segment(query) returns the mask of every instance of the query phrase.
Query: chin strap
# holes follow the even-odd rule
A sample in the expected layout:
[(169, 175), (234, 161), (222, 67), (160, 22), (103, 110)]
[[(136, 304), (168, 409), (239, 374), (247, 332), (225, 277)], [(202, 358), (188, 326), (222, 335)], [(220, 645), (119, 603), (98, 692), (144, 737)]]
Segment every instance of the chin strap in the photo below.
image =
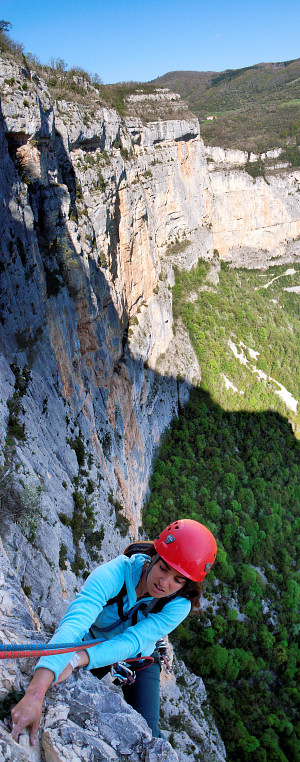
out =
[(159, 554), (156, 554), (150, 563), (147, 569), (145, 575), (147, 581), (147, 579), (148, 575), (153, 566), (155, 565), (160, 558)]

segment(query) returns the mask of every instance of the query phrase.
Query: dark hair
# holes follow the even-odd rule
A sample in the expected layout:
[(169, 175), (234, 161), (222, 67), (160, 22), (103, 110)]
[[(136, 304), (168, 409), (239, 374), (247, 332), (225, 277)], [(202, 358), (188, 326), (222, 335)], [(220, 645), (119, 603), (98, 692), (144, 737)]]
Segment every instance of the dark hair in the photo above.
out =
[(200, 600), (202, 592), (202, 583), (198, 583), (191, 580), (187, 580), (187, 581), (182, 589), (179, 593), (179, 595), (188, 599), (191, 601), (191, 610), (196, 609), (198, 610), (200, 605)]

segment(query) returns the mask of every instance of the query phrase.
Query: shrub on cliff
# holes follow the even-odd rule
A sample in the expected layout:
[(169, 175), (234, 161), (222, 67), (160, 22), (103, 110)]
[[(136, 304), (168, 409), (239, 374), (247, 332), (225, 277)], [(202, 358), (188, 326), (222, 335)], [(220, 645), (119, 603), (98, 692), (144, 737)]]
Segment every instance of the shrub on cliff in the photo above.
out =
[(12, 40), (9, 35), (9, 32), (13, 25), (9, 22), (4, 20), (0, 20), (0, 51), (2, 54), (9, 53), (20, 55), (23, 53), (23, 45)]
[(290, 145), (292, 146), (287, 146), (285, 150), (281, 153), (281, 160), (289, 162), (293, 167), (299, 167), (300, 165), (300, 149), (299, 147), (295, 145)]
[(263, 162), (261, 159), (257, 159), (259, 160), (253, 162), (247, 161), (244, 167), (244, 169), (254, 180), (258, 177), (263, 177), (265, 180), (265, 167)]

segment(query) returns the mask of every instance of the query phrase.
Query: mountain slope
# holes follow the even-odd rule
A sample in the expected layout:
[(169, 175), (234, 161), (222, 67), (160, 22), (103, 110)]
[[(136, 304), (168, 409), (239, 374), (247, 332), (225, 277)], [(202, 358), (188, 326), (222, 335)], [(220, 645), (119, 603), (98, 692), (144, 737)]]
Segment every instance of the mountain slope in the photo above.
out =
[[(170, 72), (152, 82), (157, 85), (167, 87), (180, 94), (200, 120), (202, 137), (207, 144), (252, 151), (267, 150), (274, 147), (284, 146), (287, 138), (291, 143), (300, 138), (300, 59), (279, 63), (262, 63), (240, 69), (217, 72)], [(207, 116), (214, 116), (213, 120), (207, 120)]]

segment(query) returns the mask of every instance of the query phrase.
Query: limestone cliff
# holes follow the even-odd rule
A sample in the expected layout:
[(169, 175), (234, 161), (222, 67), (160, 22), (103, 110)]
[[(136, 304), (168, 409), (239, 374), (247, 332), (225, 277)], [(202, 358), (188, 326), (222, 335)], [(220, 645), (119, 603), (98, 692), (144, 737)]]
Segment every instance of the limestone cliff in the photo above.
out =
[(128, 535), (137, 536), (154, 453), (163, 431), (188, 397), (190, 383), (199, 383), (201, 371), (182, 325), (173, 334), (172, 301), (173, 266), (191, 268), (200, 256), (212, 260), (212, 278), (217, 277), (216, 252), (237, 264), (253, 266), (276, 257), (298, 257), (300, 227), (299, 172), (291, 172), (273, 163), (266, 178), (254, 180), (241, 169), (247, 158), (213, 154), (207, 158), (196, 119), (178, 112), (178, 118), (143, 123), (132, 108), (127, 120), (104, 106), (91, 107), (61, 99), (52, 103), (47, 86), (33, 71), (1, 60), (0, 162), (1, 244), (1, 371), (0, 375), (1, 499), (5, 548), (17, 576), (42, 624), (51, 632), (83, 576), (97, 564), (124, 548)]
[[(56, 525), (51, 561), (57, 566), (60, 536), (68, 531), (57, 524), (57, 510), (70, 514), (73, 506), (71, 482), (77, 473), (78, 465), (70, 442), (80, 435), (86, 455), (95, 458), (90, 476), (101, 489), (94, 498), (96, 515), (113, 534), (115, 519), (114, 505), (106, 500), (110, 492), (123, 508), (135, 533), (140, 522), (141, 503), (147, 487), (152, 455), (163, 430), (187, 396), (187, 387), (171, 377), (162, 378), (153, 371), (156, 358), (172, 337), (171, 295), (164, 280), (165, 304), (153, 292), (157, 286), (161, 269), (160, 250), (170, 236), (196, 226), (195, 208), (190, 209), (186, 194), (197, 193), (195, 152), (198, 144), (196, 124), (171, 123), (165, 170), (161, 159), (157, 159), (161, 186), (159, 195), (155, 190), (146, 145), (152, 146), (161, 131), (160, 124), (144, 130), (131, 120), (128, 129), (114, 113), (101, 108), (88, 127), (81, 106), (63, 103), (51, 105), (48, 92), (42, 82), (32, 79), (25, 107), (22, 89), (9, 97), (4, 83), (2, 134), (2, 292), (3, 368), (4, 400), (13, 394), (15, 378), (9, 365), (13, 359), (19, 367), (30, 366), (30, 381), (22, 402), (25, 418), (26, 439), (22, 444), (22, 453), (42, 485), (48, 522)], [(190, 154), (187, 177), (183, 179), (172, 154), (186, 152), (175, 142), (187, 131), (193, 134), (196, 147), (186, 150)], [(138, 322), (138, 314), (146, 326), (142, 347), (131, 350), (132, 320)], [(14, 72), (16, 85), (25, 76), (16, 66)], [(126, 162), (121, 153), (132, 151), (132, 156)], [(3, 415), (6, 424), (9, 411), (4, 406)], [(5, 64), (3, 71), (4, 81), (9, 73)], [(70, 547), (69, 536), (63, 540)]]
[[(205, 151), (208, 161), (208, 167), (210, 178), (211, 201), (210, 206), (211, 222), (214, 239), (214, 246), (219, 252), (221, 257), (236, 266), (251, 267), (261, 267), (272, 261), (291, 262), (300, 255), (300, 227), (299, 208), (300, 170), (293, 171), (280, 160), (280, 151), (271, 151), (261, 157), (265, 160), (265, 176), (254, 178), (249, 174), (241, 170), (246, 165), (248, 158), (247, 153), (240, 151), (233, 151), (207, 147)], [(260, 158), (252, 154), (250, 158), (250, 167)]]
[[(27, 639), (23, 626), (26, 619), (31, 640), (35, 638), (34, 626), (8, 602), (18, 580), (29, 599), (39, 627), (46, 627), (42, 637), (48, 638), (75, 592), (81, 578), (98, 563), (122, 550), (129, 540), (128, 529), (136, 537), (154, 452), (162, 433), (188, 395), (189, 384), (155, 372), (155, 361), (172, 337), (171, 270), (167, 264), (161, 281), (161, 252), (178, 236), (187, 239), (187, 231), (194, 232), (194, 245), (188, 244), (187, 263), (198, 260), (196, 194), (201, 211), (203, 201), (196, 182), (200, 156), (196, 121), (176, 121), (144, 128), (139, 120), (123, 123), (115, 112), (102, 108), (89, 118), (79, 104), (61, 102), (52, 104), (45, 83), (18, 66), (1, 62), (2, 106), (0, 126), (1, 194), (1, 481), (2, 534), (12, 567), (2, 602), (2, 614), (12, 616), (10, 628), (3, 624), (3, 639)], [(45, 759), (76, 759), (76, 751), (67, 746), (73, 728), (66, 727), (64, 707), (57, 738), (51, 740), (51, 722), (41, 752)], [(86, 746), (93, 744), (100, 759), (119, 759), (125, 753), (97, 741), (94, 728), (94, 739), (82, 728), (75, 732), (80, 758), (84, 758)], [(138, 741), (140, 759), (177, 759), (168, 745), (145, 748), (142, 725), (127, 743), (131, 755)], [(13, 664), (2, 672), (2, 693), (27, 683)], [(2, 745), (7, 755), (19, 754), (3, 734)], [(114, 746), (124, 745), (129, 725), (126, 718), (120, 740)], [(83, 703), (90, 690), (84, 677), (81, 697)], [(206, 748), (215, 748), (208, 730)], [(219, 738), (220, 759), (225, 758), (222, 743)], [(193, 376), (200, 375), (195, 357)], [(139, 319), (143, 323), (142, 335), (137, 333)]]
[[(9, 734), (10, 725), (8, 717), (3, 717), (5, 710), (2, 701), (5, 696), (8, 705), (13, 706), (19, 695), (28, 685), (32, 668), (31, 663), (23, 659), (2, 662), (0, 673), (0, 689), (1, 715), (4, 721), (0, 720), (0, 759), (18, 762), (63, 761), (74, 762), (85, 760), (106, 760), (110, 762), (126, 758), (156, 762), (163, 760), (174, 762), (179, 759), (167, 741), (151, 738), (151, 733), (145, 721), (124, 701), (121, 690), (107, 680), (100, 682), (90, 674), (74, 674), (66, 684), (48, 691), (39, 736), (38, 748), (31, 748), (26, 730), (21, 736), (19, 745), (14, 742)], [(44, 636), (40, 629), (38, 621), (20, 587), (0, 541), (0, 626), (1, 642), (16, 642), (16, 631), (21, 642), (44, 642)]]

